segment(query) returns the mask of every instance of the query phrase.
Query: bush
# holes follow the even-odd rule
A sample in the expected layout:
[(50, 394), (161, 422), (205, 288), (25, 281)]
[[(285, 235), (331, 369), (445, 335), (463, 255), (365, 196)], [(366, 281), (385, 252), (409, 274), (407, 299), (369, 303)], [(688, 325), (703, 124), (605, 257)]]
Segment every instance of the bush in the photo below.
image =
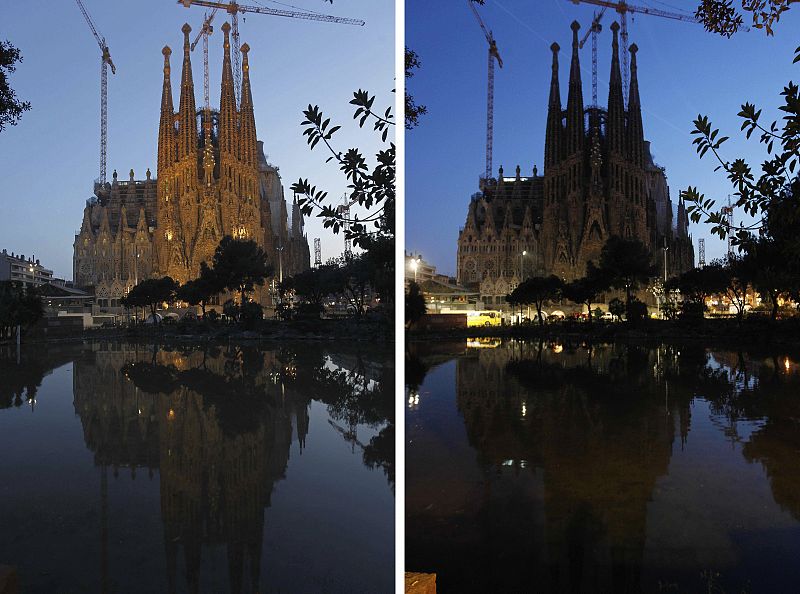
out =
[(682, 303), (680, 317), (683, 320), (702, 320), (704, 312), (704, 305), (700, 302), (688, 300)]
[(648, 315), (647, 305), (640, 300), (634, 298), (631, 301), (628, 309), (627, 316), (628, 321), (632, 323), (638, 323), (645, 319)]
[(625, 303), (618, 298), (613, 298), (608, 305), (609, 312), (613, 315), (620, 319), (625, 312)]
[(296, 309), (296, 317), (300, 319), (320, 319), (323, 308), (321, 305), (312, 303), (300, 303)]
[(250, 301), (239, 307), (240, 316), (240, 320), (246, 328), (253, 328), (257, 323), (263, 319), (263, 308), (258, 302)]
[(223, 305), (223, 315), (227, 317), (229, 321), (235, 321), (239, 316), (239, 305), (234, 301), (232, 299), (228, 299)]

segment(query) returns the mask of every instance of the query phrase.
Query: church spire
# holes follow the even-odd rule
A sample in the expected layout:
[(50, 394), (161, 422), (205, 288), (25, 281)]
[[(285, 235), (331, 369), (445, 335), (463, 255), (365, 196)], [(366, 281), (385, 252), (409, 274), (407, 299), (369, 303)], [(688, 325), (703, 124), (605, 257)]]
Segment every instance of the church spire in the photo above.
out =
[(628, 107), (627, 144), (630, 160), (635, 164), (641, 166), (644, 162), (644, 141), (641, 108), (638, 86), (637, 69), (637, 62), (636, 57), (638, 49), (637, 44), (632, 44), (629, 50), (631, 55), (630, 68), (630, 83)]
[(180, 158), (190, 155), (196, 155), (198, 142), (197, 137), (196, 110), (195, 100), (190, 57), (190, 49), (189, 34), (192, 28), (187, 24), (183, 24), (182, 31), (184, 35), (183, 58), (179, 112), (179, 133), (178, 154)]
[(303, 230), (303, 218), (296, 194), (293, 199), (292, 210), (292, 231), (291, 235), (293, 239), (298, 238), (302, 238)]
[(609, 88), (607, 127), (607, 133), (609, 152), (621, 153), (623, 149), (624, 125), (624, 102), (619, 57), (619, 45), (618, 38), (619, 24), (615, 22), (610, 26), (613, 33), (611, 70)]
[(158, 171), (161, 171), (176, 161), (176, 143), (174, 121), (174, 108), (173, 103), (170, 70), (170, 61), (171, 49), (166, 45), (162, 50), (164, 61), (163, 71), (164, 75), (161, 104), (161, 111), (159, 127), (158, 146)]
[(561, 101), (559, 83), (559, 74), (558, 53), (560, 49), (558, 43), (553, 43), (550, 47), (552, 54), (552, 70), (546, 129), (545, 150), (545, 166), (546, 168), (559, 162), (561, 155), (561, 138), (563, 133), (562, 124), (562, 116)]
[(578, 31), (581, 25), (576, 21), (572, 21), (571, 28), (573, 33), (572, 50), (567, 108), (567, 154), (573, 154), (582, 149), (584, 136), (584, 109), (582, 93), (582, 86), (578, 50), (579, 46), (578, 37)]
[(224, 54), (222, 74), (219, 129), (219, 141), (220, 153), (234, 155), (236, 150), (237, 122), (236, 103), (231, 63), (230, 48), (231, 47), (229, 33), (232, 26), (227, 21), (221, 26), (224, 34)]
[(258, 161), (257, 156), (257, 141), (252, 97), (249, 73), (249, 66), (248, 59), (249, 45), (246, 43), (241, 46), (242, 62), (242, 76), (240, 118), (239, 151), (239, 157), (242, 162), (248, 165), (257, 165)]

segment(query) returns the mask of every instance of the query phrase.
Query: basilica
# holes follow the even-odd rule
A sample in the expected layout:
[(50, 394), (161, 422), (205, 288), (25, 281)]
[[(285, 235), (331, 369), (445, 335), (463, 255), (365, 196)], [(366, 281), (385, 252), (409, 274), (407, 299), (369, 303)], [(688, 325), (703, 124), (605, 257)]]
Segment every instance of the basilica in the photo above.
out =
[[(253, 240), (265, 250), (278, 278), (310, 268), (310, 254), (298, 201), (293, 200), (290, 219), (278, 168), (267, 162), (262, 143), (257, 137), (249, 70), (249, 45), (242, 44), (242, 71), (241, 100), (237, 102), (231, 65), (230, 24), (222, 25), (224, 36), (224, 52), (219, 109), (196, 108), (190, 56), (190, 25), (184, 25), (182, 66), (178, 112), (174, 111), (171, 78), (171, 48), (163, 47), (163, 83), (158, 134), (157, 177), (153, 178), (149, 169), (144, 180), (136, 180), (132, 169), (128, 181), (120, 180), (115, 170), (111, 183), (95, 184), (94, 196), (87, 202), (80, 231), (75, 235), (73, 269), (76, 286), (93, 287), (100, 306), (112, 306), (143, 278), (169, 276), (181, 283), (198, 276), (201, 262), (210, 262), (215, 249), (224, 236)], [(268, 291), (258, 291), (255, 297), (264, 305), (270, 302)]]
[(651, 251), (654, 264), (671, 277), (694, 266), (694, 253), (685, 205), (681, 199), (674, 210), (664, 169), (655, 163), (644, 135), (637, 75), (637, 45), (631, 44), (629, 100), (625, 106), (619, 56), (618, 23), (612, 24), (612, 58), (607, 109), (584, 105), (578, 49), (578, 22), (572, 22), (572, 50), (566, 110), (562, 108), (559, 80), (559, 44), (552, 44), (552, 72), (547, 113), (543, 174), (534, 166), (531, 175), (523, 175), (518, 165), (513, 176), (505, 176), (501, 166), (496, 179), (482, 179), (482, 191), (473, 195), (458, 241), (457, 270), (459, 284), (479, 289), (484, 304), (503, 304), (508, 293), (524, 278), (554, 274), (566, 281), (584, 276), (588, 261), (598, 262), (602, 246), (613, 235), (641, 240)]

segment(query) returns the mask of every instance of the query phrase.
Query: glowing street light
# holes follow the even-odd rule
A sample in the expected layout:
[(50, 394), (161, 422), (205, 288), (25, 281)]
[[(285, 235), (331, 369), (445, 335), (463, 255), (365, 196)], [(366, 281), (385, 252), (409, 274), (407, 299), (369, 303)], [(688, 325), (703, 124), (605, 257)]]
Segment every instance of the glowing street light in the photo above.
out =
[(416, 258), (412, 258), (410, 265), (414, 272), (414, 282), (417, 283), (417, 274), (420, 261), (421, 263), (421, 259), (422, 258), (418, 257)]

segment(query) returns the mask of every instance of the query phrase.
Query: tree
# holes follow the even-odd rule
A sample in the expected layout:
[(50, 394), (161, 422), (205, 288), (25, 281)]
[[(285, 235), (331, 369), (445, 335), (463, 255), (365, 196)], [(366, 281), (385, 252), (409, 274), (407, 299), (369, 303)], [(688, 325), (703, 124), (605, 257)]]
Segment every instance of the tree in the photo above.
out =
[(409, 289), (405, 296), (405, 322), (406, 328), (420, 320), (426, 313), (426, 306), (424, 296), (419, 285), (412, 281), (409, 285)]
[(749, 277), (754, 289), (758, 291), (762, 296), (768, 296), (771, 303), (771, 322), (776, 319), (778, 311), (780, 298), (789, 296), (798, 285), (799, 280), (791, 264), (783, 256), (780, 243), (774, 239), (763, 236), (746, 243), (746, 251), (743, 257), (742, 267), (747, 269)]
[[(730, 37), (744, 26), (742, 14), (734, 8), (732, 0), (702, 0), (697, 9), (696, 16), (704, 25), (707, 31)], [(773, 35), (773, 25), (779, 21), (781, 15), (790, 9), (790, 5), (799, 0), (741, 0), (741, 6), (743, 11), (752, 13), (752, 24), (753, 28), (765, 30), (767, 35)]]
[(225, 235), (216, 249), (212, 261), (213, 277), (218, 286), (233, 291), (239, 291), (241, 304), (246, 304), (246, 293), (253, 291), (256, 285), (260, 286), (264, 284), (266, 278), (273, 273), (273, 268), (268, 262), (264, 250), (253, 240), (236, 239)]
[(168, 303), (173, 301), (178, 287), (178, 283), (168, 276), (156, 279), (147, 279), (142, 281), (131, 289), (125, 299), (126, 304), (135, 307), (149, 307), (154, 324), (157, 320), (156, 313), (159, 304), (166, 302)]
[(18, 283), (11, 281), (0, 281), (0, 339), (9, 336), (15, 326), (19, 326), (26, 329), (37, 323), (44, 316), (44, 310), (41, 301), (34, 288), (25, 288)]
[[(312, 151), (321, 141), (331, 155), (327, 160), (336, 162), (348, 181), (349, 199), (351, 206), (357, 205), (367, 212), (360, 219), (357, 213), (349, 217), (338, 206), (328, 203), (328, 192), (318, 189), (306, 179), (301, 178), (290, 187), (299, 197), (298, 201), (303, 215), (310, 216), (317, 210), (317, 216), (323, 219), (323, 227), (331, 229), (336, 234), (343, 230), (345, 238), (353, 240), (353, 245), (366, 249), (368, 240), (383, 237), (394, 239), (395, 189), (395, 146), (392, 141), (375, 155), (375, 164), (371, 169), (360, 149), (352, 147), (345, 152), (335, 149), (332, 144), (334, 135), (342, 126), (330, 126), (330, 118), (326, 118), (318, 106), (309, 105), (303, 112), (304, 118), (301, 124), (304, 128), (303, 132)], [(373, 130), (380, 135), (382, 142), (387, 143), (389, 132), (395, 125), (391, 106), (380, 114), (373, 111), (375, 97), (363, 90), (357, 90), (349, 103), (355, 106), (354, 119), (358, 119), (360, 129), (370, 120), (373, 124)]]
[(719, 261), (713, 261), (703, 267), (695, 267), (668, 281), (667, 290), (679, 290), (684, 299), (700, 304), (704, 309), (706, 300), (710, 295), (727, 292), (728, 279), (723, 264)]
[(723, 268), (727, 279), (726, 293), (736, 311), (737, 320), (740, 324), (744, 315), (746, 303), (746, 293), (749, 285), (753, 277), (752, 262), (747, 260), (740, 256), (732, 255), (727, 260)]
[[(718, 205), (716, 200), (708, 198), (695, 187), (690, 186), (680, 194), (688, 204), (687, 213), (693, 222), (698, 223), (702, 220), (711, 226), (711, 232), (724, 239), (731, 234), (733, 244), (738, 246), (749, 240), (753, 232), (766, 230), (766, 219), (770, 210), (792, 193), (792, 187), (797, 181), (796, 169), (800, 161), (800, 93), (796, 84), (789, 82), (781, 94), (784, 104), (778, 108), (784, 113), (781, 126), (777, 121), (762, 124), (761, 119), (762, 110), (750, 103), (742, 104), (738, 115), (742, 120), (741, 128), (748, 140), (754, 132), (758, 132), (759, 143), (765, 146), (768, 158), (761, 164), (761, 173), (757, 179), (752, 166), (743, 158), (728, 159), (721, 154), (721, 147), (728, 140), (729, 136), (719, 136), (719, 129), (715, 129), (707, 116), (698, 115), (691, 133), (695, 136), (693, 142), (700, 159), (710, 152), (718, 162), (716, 170), (723, 169), (734, 190), (735, 202), (732, 206), (743, 211), (747, 215), (756, 219), (752, 224), (731, 227), (726, 214), (727, 205)], [(800, 204), (795, 200), (782, 206), (786, 209), (795, 211), (789, 217), (796, 219), (800, 210)], [(798, 47), (795, 62), (800, 61), (800, 47)]]
[(10, 87), (9, 74), (15, 72), (16, 68), (15, 64), (23, 60), (20, 50), (7, 41), (0, 41), (0, 133), (8, 126), (15, 126), (22, 117), (23, 112), (30, 110), (31, 106), (29, 102), (19, 101), (14, 90)]
[(408, 90), (408, 80), (414, 76), (414, 70), (420, 68), (421, 62), (418, 55), (412, 50), (407, 47), (405, 49), (405, 77), (406, 83), (405, 106), (405, 127), (408, 131), (414, 128), (419, 124), (419, 117), (427, 113), (427, 108), (423, 105), (417, 105), (412, 95)]
[(334, 262), (329, 262), (318, 267), (309, 269), (297, 274), (291, 279), (292, 287), (297, 295), (316, 308), (317, 316), (323, 311), (325, 299), (332, 293), (337, 292), (339, 280), (337, 276), (339, 266)]
[(201, 267), (200, 276), (196, 279), (189, 280), (178, 288), (176, 295), (177, 299), (184, 301), (194, 306), (200, 305), (203, 318), (206, 319), (206, 306), (209, 300), (221, 290), (212, 270), (208, 266), (206, 262), (202, 262)]
[(632, 294), (654, 274), (654, 268), (651, 264), (651, 258), (648, 249), (641, 241), (634, 239), (624, 239), (617, 236), (611, 236), (603, 247), (600, 256), (600, 273), (606, 280), (609, 286), (619, 289), (624, 289), (626, 294), (626, 308), (630, 307), (632, 300)]
[(591, 324), (592, 313), (591, 304), (597, 300), (598, 295), (608, 288), (608, 284), (601, 272), (591, 260), (587, 264), (587, 271), (586, 276), (575, 280), (565, 285), (562, 292), (563, 296), (574, 303), (587, 306), (587, 320)]
[(343, 260), (342, 265), (338, 267), (334, 276), (338, 290), (348, 301), (353, 310), (354, 316), (359, 320), (366, 311), (372, 271), (369, 261), (365, 258), (365, 254), (359, 254)]
[(614, 298), (609, 301), (608, 308), (610, 313), (617, 318), (621, 320), (621, 316), (625, 313), (626, 309), (626, 304), (617, 298)]
[(543, 326), (544, 322), (542, 313), (544, 301), (553, 301), (559, 296), (563, 286), (563, 281), (554, 275), (547, 277), (534, 277), (527, 279), (518, 285), (506, 298), (507, 302), (514, 304), (528, 305), (533, 304), (536, 308), (540, 326)]
[(381, 302), (387, 305), (390, 309), (394, 301), (395, 289), (394, 282), (395, 260), (394, 239), (386, 236), (368, 237), (361, 245), (365, 250), (363, 256), (371, 272), (370, 279), (370, 284), (372, 288), (380, 298)]

